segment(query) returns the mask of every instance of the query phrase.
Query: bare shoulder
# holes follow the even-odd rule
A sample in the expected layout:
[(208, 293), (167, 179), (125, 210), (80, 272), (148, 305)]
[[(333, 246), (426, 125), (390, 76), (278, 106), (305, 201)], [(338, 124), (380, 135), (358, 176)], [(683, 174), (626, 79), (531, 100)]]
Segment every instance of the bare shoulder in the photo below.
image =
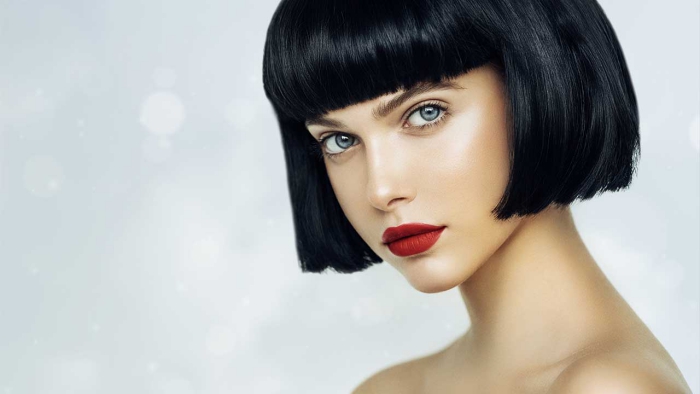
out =
[(353, 390), (351, 394), (388, 394), (395, 393), (408, 394), (421, 392), (423, 378), (427, 361), (433, 356), (426, 356), (420, 358), (394, 365), (384, 369), (369, 377)]
[(650, 356), (641, 352), (635, 353), (619, 351), (607, 351), (586, 356), (577, 360), (567, 367), (557, 378), (549, 389), (548, 394), (586, 394), (590, 393), (609, 394), (691, 394), (690, 390), (682, 376), (678, 373), (662, 359)]

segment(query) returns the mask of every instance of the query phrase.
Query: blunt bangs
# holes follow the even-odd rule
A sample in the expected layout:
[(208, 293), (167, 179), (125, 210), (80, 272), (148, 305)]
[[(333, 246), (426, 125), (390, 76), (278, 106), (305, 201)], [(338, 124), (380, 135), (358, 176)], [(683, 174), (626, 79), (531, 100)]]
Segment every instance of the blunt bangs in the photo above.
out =
[(420, 82), (436, 82), (454, 77), (487, 64), (495, 65), (501, 75), (506, 93), (510, 174), (503, 196), (491, 214), (499, 220), (536, 214), (550, 206), (566, 206), (577, 200), (587, 200), (600, 193), (625, 189), (631, 184), (640, 152), (639, 120), (636, 96), (622, 50), (611, 24), (596, 0), (282, 0), (272, 17), (265, 43), (263, 63), (263, 88), (275, 112), (281, 131), (299, 260), (303, 272), (321, 272), (328, 269), (342, 273), (358, 272), (382, 261), (353, 228), (341, 209), (329, 180), (324, 161), (317, 154), (321, 147), (308, 131), (304, 122), (335, 110), (409, 88)]
[(267, 36), (263, 68), (265, 92), (270, 100), (288, 117), (299, 120), (312, 118), (340, 108), (410, 87), (421, 81), (437, 81), (457, 75), (484, 64), (497, 53), (492, 41), (478, 31), (473, 20), (474, 13), (458, 2), (442, 1), (437, 2), (356, 0), (344, 1), (326, 1), (283, 1), (274, 15)]

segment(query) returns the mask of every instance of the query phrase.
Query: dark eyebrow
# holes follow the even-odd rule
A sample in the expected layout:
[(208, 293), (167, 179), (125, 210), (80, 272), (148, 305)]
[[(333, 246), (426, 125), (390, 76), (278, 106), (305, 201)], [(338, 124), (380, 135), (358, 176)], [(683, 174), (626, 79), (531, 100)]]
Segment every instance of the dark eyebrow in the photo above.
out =
[[(417, 95), (430, 91), (438, 90), (461, 89), (465, 89), (453, 81), (449, 80), (444, 80), (436, 82), (428, 81), (419, 82), (404, 92), (385, 103), (380, 103), (377, 107), (372, 110), (372, 114), (375, 119), (380, 119), (385, 117), (408, 100)], [(324, 126), (332, 128), (348, 128), (342, 122), (328, 118), (322, 117), (311, 119), (306, 121), (306, 126), (315, 125)]]

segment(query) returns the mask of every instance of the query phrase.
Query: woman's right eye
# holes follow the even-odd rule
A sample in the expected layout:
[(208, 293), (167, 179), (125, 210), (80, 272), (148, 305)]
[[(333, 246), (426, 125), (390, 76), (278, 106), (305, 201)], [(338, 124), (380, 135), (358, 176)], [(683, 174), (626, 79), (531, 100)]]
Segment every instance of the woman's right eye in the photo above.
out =
[(332, 157), (337, 156), (345, 152), (349, 148), (354, 145), (355, 138), (347, 134), (341, 133), (334, 133), (322, 138), (320, 141), (324, 155), (328, 157)]

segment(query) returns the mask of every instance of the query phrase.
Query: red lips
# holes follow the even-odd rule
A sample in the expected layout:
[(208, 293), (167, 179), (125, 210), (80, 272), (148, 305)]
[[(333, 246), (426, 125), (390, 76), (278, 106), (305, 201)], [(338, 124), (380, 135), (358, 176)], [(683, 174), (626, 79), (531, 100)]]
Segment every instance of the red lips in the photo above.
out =
[(441, 234), (446, 227), (444, 226), (435, 226), (418, 223), (410, 223), (395, 227), (391, 227), (386, 230), (383, 235), (382, 240), (391, 252), (395, 255), (401, 257), (406, 257), (420, 254), (430, 249), (438, 240)]
[(446, 226), (436, 226), (419, 223), (407, 223), (409, 224), (404, 224), (397, 227), (390, 227), (385, 230), (382, 237), (382, 243), (387, 244), (393, 242), (399, 239), (430, 232), (441, 229)]

